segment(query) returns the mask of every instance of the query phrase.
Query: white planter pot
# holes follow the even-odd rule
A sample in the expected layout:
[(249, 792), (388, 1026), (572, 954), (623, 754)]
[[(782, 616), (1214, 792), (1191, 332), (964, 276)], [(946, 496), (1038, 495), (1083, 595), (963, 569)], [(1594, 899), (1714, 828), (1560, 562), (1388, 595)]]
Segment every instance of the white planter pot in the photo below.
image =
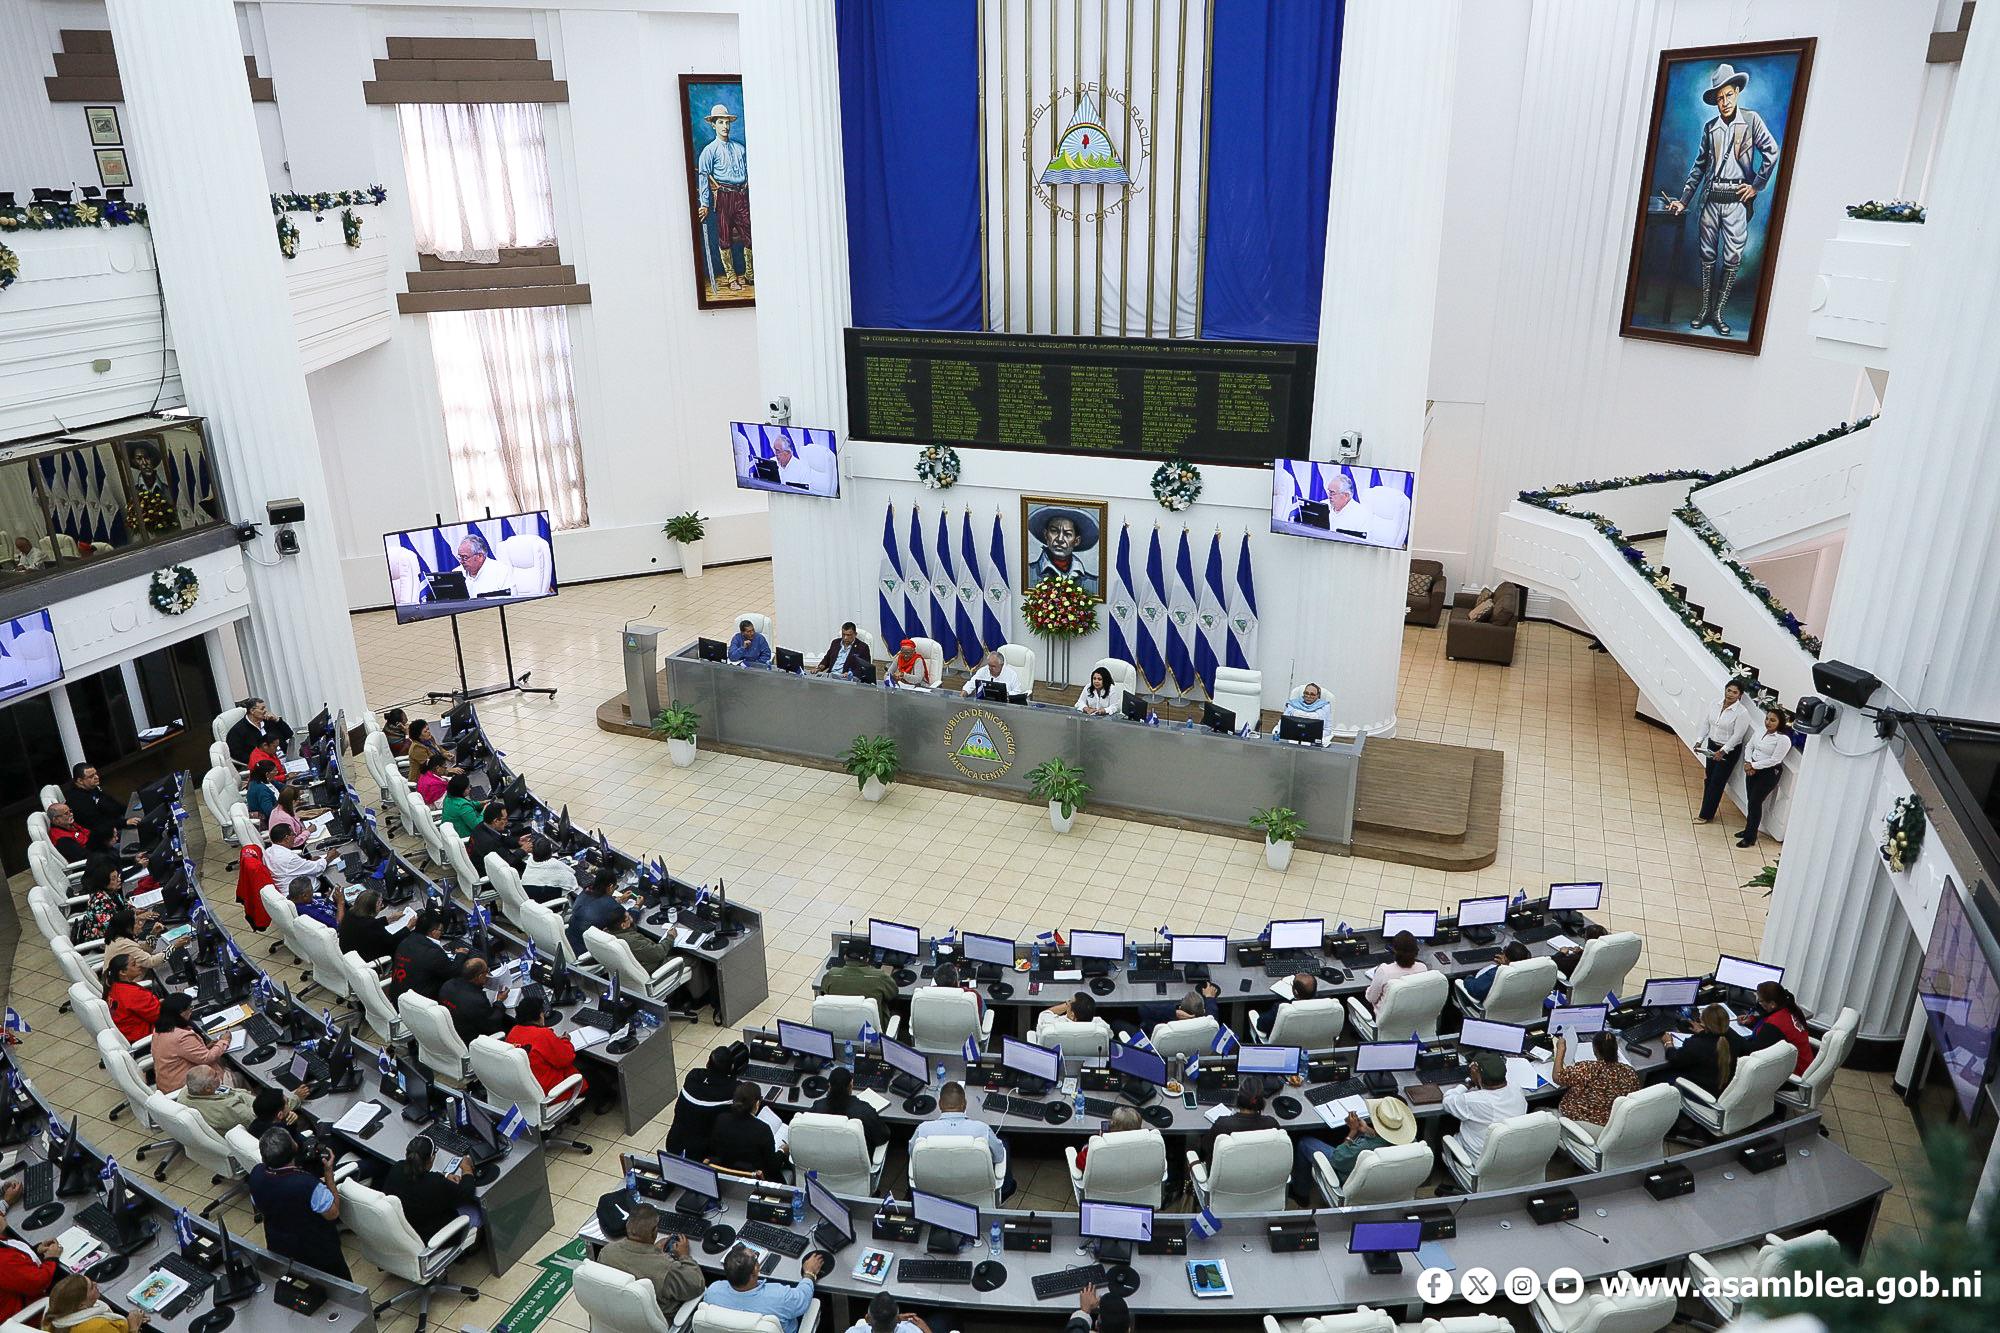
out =
[(1296, 844), (1289, 840), (1272, 841), (1267, 839), (1265, 847), (1266, 864), (1273, 870), (1282, 872), (1289, 866)]
[(1066, 833), (1071, 829), (1075, 821), (1074, 807), (1070, 816), (1065, 817), (1062, 813), (1062, 808), (1059, 802), (1051, 801), (1048, 806), (1049, 817), (1052, 828), (1056, 833)]
[(702, 577), (703, 572), (703, 552), (705, 540), (678, 543), (681, 566), (684, 577), (691, 579)]
[(864, 781), (861, 788), (861, 795), (864, 800), (872, 802), (880, 802), (886, 794), (888, 786), (875, 777), (871, 776)]
[(697, 742), (693, 740), (668, 739), (669, 758), (675, 767), (684, 768), (691, 766), (695, 761), (697, 753)]

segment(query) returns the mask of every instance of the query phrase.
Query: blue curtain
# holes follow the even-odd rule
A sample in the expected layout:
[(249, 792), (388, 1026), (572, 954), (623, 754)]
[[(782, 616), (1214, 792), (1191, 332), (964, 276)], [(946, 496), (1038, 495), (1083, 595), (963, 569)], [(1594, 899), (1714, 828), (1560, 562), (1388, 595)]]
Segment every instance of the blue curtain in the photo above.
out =
[(1211, 75), (1202, 330), (1204, 338), (1311, 342), (1317, 339), (1344, 1), (1333, 0), (1216, 0), (1211, 42)]
[(837, 20), (853, 321), (857, 326), (973, 330), (981, 328), (981, 278), (977, 16), (975, 0), (839, 0)]

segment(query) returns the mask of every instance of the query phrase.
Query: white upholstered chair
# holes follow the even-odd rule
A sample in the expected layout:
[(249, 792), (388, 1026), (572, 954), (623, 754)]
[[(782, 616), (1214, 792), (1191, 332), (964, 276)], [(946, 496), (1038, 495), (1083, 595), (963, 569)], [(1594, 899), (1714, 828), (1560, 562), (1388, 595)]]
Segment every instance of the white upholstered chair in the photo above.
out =
[(983, 1048), (993, 1031), (994, 1015), (990, 1007), (981, 1014), (977, 997), (971, 992), (955, 987), (933, 986), (921, 987), (911, 994), (911, 1044), (928, 1054), (958, 1054), (968, 1037), (975, 1037)]
[(1655, 1333), (1668, 1327), (1675, 1321), (1677, 1300), (1663, 1285), (1658, 1289), (1642, 1287), (1630, 1272), (1622, 1272), (1614, 1279), (1606, 1279), (1569, 1304), (1558, 1303), (1546, 1291), (1538, 1295), (1530, 1311), (1539, 1333)]
[(837, 1041), (858, 1040), (863, 1023), (892, 1038), (900, 1032), (900, 1016), (890, 1015), (885, 1028), (878, 1006), (874, 1000), (866, 996), (823, 994), (814, 997), (811, 1010), (811, 1025), (830, 1032)]
[(1194, 1018), (1169, 1020), (1155, 1026), (1149, 1037), (1157, 1053), (1170, 1064), (1177, 1059), (1184, 1060), (1188, 1054), (1202, 1054), (1210, 1051), (1221, 1024), (1213, 1017), (1204, 1015)]
[[(200, 1211), (205, 1218), (233, 1198), (248, 1193), (248, 1172), (258, 1163), (240, 1159), (222, 1134), (213, 1128), (198, 1111), (172, 1095), (154, 1091), (147, 1099), (146, 1106), (152, 1117), (176, 1142), (189, 1160), (210, 1172), (213, 1185), (233, 1181), (224, 1193)], [(164, 1163), (155, 1172), (156, 1178), (164, 1177)]]
[(1221, 1215), (1282, 1211), (1294, 1158), (1290, 1136), (1284, 1129), (1265, 1129), (1218, 1135), (1214, 1142), (1211, 1163), (1203, 1163), (1196, 1151), (1187, 1152), (1187, 1162), (1198, 1205)]
[[(125, 1108), (112, 1107), (110, 1117), (116, 1119), (121, 1109), (129, 1109), (139, 1128), (150, 1133), (164, 1133), (164, 1127), (155, 1117), (148, 1102), (155, 1092), (146, 1079), (144, 1069), (121, 1034), (113, 1030), (95, 1032), (94, 1037), (101, 1062), (125, 1100)], [(182, 1151), (178, 1141), (170, 1136), (148, 1142), (136, 1150), (136, 1157), (143, 1161), (149, 1153), (164, 1149), (166, 1154), (156, 1166), (155, 1178), (163, 1178), (167, 1169)]]
[[(689, 1333), (784, 1333), (776, 1316), (738, 1311), (703, 1301), (694, 1308), (688, 1323)], [(815, 1298), (799, 1321), (798, 1333), (817, 1333), (821, 1315), (821, 1302)]]
[(1031, 695), (1036, 679), (1037, 655), (1034, 649), (1016, 644), (1009, 643), (1000, 645), (998, 650), (1005, 664), (1013, 669), (1022, 694)]
[(1681, 1093), (1670, 1083), (1657, 1083), (1620, 1096), (1614, 1101), (1610, 1117), (1604, 1126), (1562, 1118), (1562, 1150), (1588, 1172), (1617, 1170), (1661, 1159), (1664, 1155), (1664, 1138), (1678, 1120), (1682, 1107)]
[(492, 1036), (476, 1036), (469, 1047), (472, 1069), (494, 1104), (513, 1104), (543, 1135), (544, 1142), (566, 1146), (583, 1153), (590, 1153), (590, 1145), (574, 1138), (553, 1134), (554, 1127), (582, 1110), (585, 1099), (580, 1095), (584, 1076), (572, 1074), (545, 1092), (533, 1075), (526, 1050)]
[(1114, 686), (1120, 687), (1128, 693), (1138, 693), (1140, 688), (1139, 680), (1136, 668), (1133, 663), (1115, 658), (1103, 658), (1092, 664), (1092, 671), (1102, 667), (1108, 673)]
[(1146, 1127), (1136, 1130), (1099, 1133), (1088, 1139), (1087, 1152), (1080, 1167), (1075, 1146), (1064, 1147), (1075, 1199), (1161, 1206), (1167, 1159), (1165, 1141), (1157, 1129)]
[(1453, 990), (1461, 1012), (1467, 1017), (1520, 1025), (1533, 1024), (1543, 1016), (1545, 1001), (1561, 980), (1554, 957), (1544, 956), (1498, 966), (1484, 1000), (1475, 999), (1468, 990), (1464, 978), (1454, 981)]
[(1815, 1045), (1815, 1056), (1805, 1071), (1788, 1079), (1776, 1094), (1777, 1100), (1794, 1109), (1811, 1111), (1819, 1106), (1852, 1047), (1858, 1026), (1858, 1010), (1844, 1006), (1824, 1035)]
[(692, 979), (691, 969), (685, 961), (670, 956), (659, 968), (648, 971), (638, 962), (629, 945), (621, 937), (591, 926), (583, 934), (584, 943), (594, 962), (607, 973), (618, 976), (621, 985), (628, 993), (654, 1000), (663, 1000), (677, 990), (684, 988)]
[(1005, 1160), (996, 1162), (983, 1140), (966, 1136), (931, 1136), (912, 1139), (908, 1153), (910, 1187), (986, 1209), (998, 1206), (1005, 1177)]
[(1627, 977), (1638, 964), (1643, 952), (1643, 939), (1635, 932), (1615, 932), (1584, 942), (1581, 954), (1566, 983), (1566, 993), (1575, 1003), (1598, 1003), (1608, 993), (1622, 993)]
[(1759, 1124), (1776, 1113), (1776, 1095), (1796, 1069), (1797, 1052), (1789, 1042), (1784, 1042), (1750, 1053), (1736, 1061), (1730, 1080), (1718, 1097), (1685, 1078), (1674, 1081), (1683, 1095), (1683, 1108), (1690, 1120), (1716, 1138), (1729, 1137)]
[(1258, 728), (1262, 706), (1262, 674), (1260, 670), (1220, 666), (1216, 668), (1215, 683), (1211, 698), (1212, 703), (1235, 714), (1235, 732)]
[(1361, 1151), (1344, 1181), (1337, 1179), (1325, 1154), (1314, 1154), (1314, 1178), (1327, 1204), (1334, 1207), (1370, 1205), (1408, 1200), (1428, 1179), (1435, 1165), (1435, 1154), (1429, 1144), (1420, 1141), (1404, 1145), (1386, 1145)]
[(354, 997), (361, 1007), (364, 1021), (384, 1044), (405, 1040), (409, 1034), (395, 1005), (387, 998), (386, 989), (375, 967), (355, 952), (349, 951), (341, 954), (341, 963)]
[(821, 1185), (839, 1195), (873, 1195), (879, 1187), (887, 1151), (887, 1141), (873, 1151), (868, 1148), (862, 1122), (851, 1117), (806, 1111), (795, 1115), (789, 1123), (788, 1152), (797, 1173), (816, 1172)]
[(548, 595), (554, 585), (554, 561), (550, 543), (539, 535), (517, 534), (500, 540), (498, 555), (514, 569), (513, 583), (514, 595), (525, 597)]
[(1457, 1132), (1443, 1137), (1445, 1166), (1466, 1193), (1504, 1189), (1545, 1181), (1548, 1163), (1558, 1149), (1562, 1133), (1559, 1119), (1553, 1111), (1532, 1111), (1524, 1115), (1512, 1117), (1489, 1126), (1484, 1146), (1476, 1160), (1467, 1150)]
[(659, 1308), (656, 1290), (651, 1280), (638, 1277), (593, 1260), (584, 1260), (572, 1271), (573, 1291), (588, 1317), (590, 1333), (669, 1333), (676, 1326)]
[(1250, 1010), (1248, 1015), (1252, 1032), (1265, 1044), (1297, 1047), (1309, 1050), (1326, 1050), (1338, 1044), (1345, 1027), (1345, 1011), (1340, 1000), (1332, 997), (1317, 997), (1310, 999), (1285, 1002), (1276, 1007), (1271, 1020), (1272, 1026), (1267, 1032), (1264, 1025), (1264, 1011)]
[(1689, 1277), (1698, 1283), (1708, 1283), (1718, 1295), (1702, 1298), (1724, 1322), (1732, 1320), (1741, 1312), (1742, 1302), (1739, 1298), (1722, 1294), (1728, 1284), (1741, 1291), (1747, 1278), (1776, 1278), (1800, 1272), (1811, 1273), (1838, 1263), (1841, 1251), (1836, 1240), (1827, 1230), (1817, 1230), (1789, 1239), (1769, 1233), (1761, 1245), (1754, 1242), (1718, 1251), (1691, 1254), (1688, 1259)]
[(1031, 1042), (1046, 1048), (1059, 1048), (1066, 1058), (1108, 1056), (1112, 1030), (1107, 1020), (1098, 1017), (1086, 1022), (1044, 1015), (1037, 1022), (1030, 1034)]
[(479, 1288), (449, 1280), (449, 1266), (472, 1247), (478, 1236), (478, 1228), (463, 1214), (457, 1215), (433, 1236), (420, 1237), (408, 1220), (401, 1200), (351, 1179), (339, 1183), (340, 1219), (355, 1237), (363, 1257), (378, 1268), (411, 1284), (403, 1291), (373, 1306), (378, 1318), (396, 1305), (414, 1301), (418, 1312), (417, 1333), (427, 1330), (430, 1304), (439, 1290), (477, 1297)]
[(1444, 972), (1431, 970), (1419, 974), (1397, 978), (1386, 983), (1379, 1006), (1372, 1010), (1362, 996), (1350, 996), (1347, 1000), (1350, 1020), (1360, 1041), (1374, 1041), (1379, 1030), (1385, 1040), (1406, 1040), (1406, 1034), (1414, 1032), (1425, 1042), (1437, 1040), (1439, 1016), (1450, 993), (1449, 980)]
[(457, 1031), (450, 1012), (441, 1004), (413, 990), (404, 990), (396, 1000), (398, 1016), (416, 1041), (418, 1058), (428, 1070), (461, 1084), (471, 1071), (471, 1052)]

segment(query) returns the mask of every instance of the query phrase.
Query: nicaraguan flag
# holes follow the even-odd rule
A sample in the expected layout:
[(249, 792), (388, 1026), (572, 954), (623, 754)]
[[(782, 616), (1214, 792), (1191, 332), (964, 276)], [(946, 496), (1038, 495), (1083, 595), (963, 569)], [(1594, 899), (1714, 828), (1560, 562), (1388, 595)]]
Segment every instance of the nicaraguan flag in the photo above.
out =
[(99, 1174), (100, 1182), (108, 1183), (118, 1176), (119, 1168), (115, 1157), (107, 1156)]
[(606, 993), (606, 1003), (616, 1006), (622, 999), (622, 988), (619, 975), (613, 971), (609, 977)]
[(173, 1227), (177, 1242), (184, 1250), (195, 1243), (196, 1234), (192, 1218), (185, 1206), (175, 1209)]
[(1157, 1053), (1155, 1048), (1148, 1035), (1142, 1030), (1135, 1030), (1126, 1038), (1126, 1045), (1134, 1049), (1151, 1053)]
[(1222, 1230), (1222, 1224), (1211, 1208), (1205, 1206), (1191, 1218), (1191, 1228), (1202, 1238), (1212, 1238)]
[(539, 960), (538, 950), (532, 940), (528, 940), (523, 943), (524, 959), (531, 965)]
[(519, 1139), (525, 1136), (530, 1127), (527, 1119), (517, 1105), (511, 1105), (499, 1122), (498, 1130), (512, 1139)]
[(8, 1032), (26, 1035), (32, 1033), (32, 1028), (14, 1007), (9, 1006), (5, 1009), (4, 1020), (4, 1029)]
[(1258, 617), (1250, 550), (1249, 536), (1247, 532), (1242, 537), (1234, 578), (1229, 588), (1228, 609), (1228, 627), (1225, 663), (1232, 668), (1249, 669), (1257, 659)]
[[(910, 523), (905, 568), (905, 607), (903, 619), (903, 632), (897, 637), (929, 637), (927, 623), (931, 608), (930, 577), (926, 556), (919, 508), (913, 505)], [(884, 644), (884, 657), (893, 656), (897, 644)]]
[[(1205, 692), (1213, 698), (1217, 669), (1226, 656), (1227, 618), (1222, 556), (1219, 530), (1212, 537), (1198, 593), (1196, 616), (1196, 631), (1191, 644), (1196, 671)], [(1254, 723), (1255, 719), (1245, 719), (1246, 723)]]
[(1217, 1032), (1211, 1044), (1211, 1051), (1217, 1054), (1227, 1056), (1238, 1050), (1241, 1044), (1231, 1028), (1225, 1025), (1218, 1028)]
[(1169, 635), (1167, 604), (1167, 588), (1159, 530), (1157, 524), (1152, 532), (1147, 556), (1145, 578), (1138, 591), (1138, 642), (1133, 645), (1136, 653), (1135, 664), (1139, 675), (1148, 689), (1159, 690), (1168, 676), (1166, 645)]
[(1197, 613), (1198, 599), (1188, 532), (1182, 528), (1167, 596), (1166, 659), (1178, 692), (1185, 694), (1197, 680), (1192, 645), (1198, 636)]
[(1009, 572), (1003, 526), (1000, 515), (996, 512), (991, 530), (984, 587), (985, 602), (982, 611), (981, 635), (986, 651), (991, 652), (1008, 642), (1011, 636), (1013, 593)]
[(960, 539), (960, 555), (957, 573), (954, 628), (961, 657), (969, 666), (982, 660), (985, 651), (979, 629), (982, 586), (969, 508), (963, 512)]
[(883, 534), (883, 548), (878, 570), (878, 626), (885, 644), (899, 641), (902, 636), (903, 574), (902, 564), (896, 541), (894, 505), (886, 506)]
[(1198, 1079), (1200, 1072), (1199, 1053), (1190, 1051), (1185, 1058), (1184, 1071), (1186, 1078), (1191, 1082)]
[(386, 1077), (393, 1077), (398, 1072), (395, 1061), (391, 1054), (385, 1049), (378, 1056), (377, 1064), (379, 1072)]
[(931, 637), (939, 643), (944, 660), (948, 662), (959, 656), (960, 649), (956, 639), (955, 620), (957, 612), (957, 576), (951, 561), (949, 520), (948, 511), (940, 509), (936, 534), (937, 574), (931, 585)]
[(1109, 595), (1105, 606), (1109, 640), (1107, 656), (1136, 665), (1136, 643), (1140, 631), (1137, 600), (1134, 596), (1130, 560), (1129, 525), (1121, 525), (1112, 572)]
[(859, 1043), (865, 1047), (877, 1042), (878, 1034), (870, 1023), (864, 1020), (859, 1029), (857, 1035)]
[(326, 1036), (329, 1041), (337, 1040), (339, 1034), (338, 1029), (331, 1016), (330, 1008), (322, 1008), (322, 1023)]
[(1161, 938), (1170, 942), (1174, 939), (1173, 934), (1167, 925), (1163, 924), (1156, 928), (1156, 935)]
[(975, 1063), (980, 1058), (980, 1049), (976, 1037), (968, 1036), (965, 1040), (962, 1049), (963, 1058), (969, 1064)]

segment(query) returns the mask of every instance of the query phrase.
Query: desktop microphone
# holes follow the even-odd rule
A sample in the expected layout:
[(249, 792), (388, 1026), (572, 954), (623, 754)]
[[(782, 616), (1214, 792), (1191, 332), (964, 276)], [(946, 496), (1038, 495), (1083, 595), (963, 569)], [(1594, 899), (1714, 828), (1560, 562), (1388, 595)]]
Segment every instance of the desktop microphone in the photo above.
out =
[(1578, 1230), (1594, 1236), (1607, 1245), (1611, 1244), (1611, 1237), (1593, 1231), (1573, 1221), (1565, 1220), (1563, 1224)]

